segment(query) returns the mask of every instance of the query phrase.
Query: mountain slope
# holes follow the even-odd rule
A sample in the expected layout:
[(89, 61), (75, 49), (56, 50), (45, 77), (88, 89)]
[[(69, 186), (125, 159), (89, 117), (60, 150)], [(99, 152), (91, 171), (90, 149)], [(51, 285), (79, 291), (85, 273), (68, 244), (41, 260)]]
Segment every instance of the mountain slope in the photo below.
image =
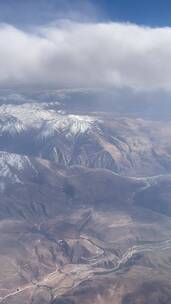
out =
[[(77, 166), (68, 168), (59, 167), (52, 163), (39, 158), (35, 158), (0, 152), (1, 167), (6, 169), (1, 171), (1, 182), (6, 186), (1, 190), (0, 201), (0, 232), (1, 236), (0, 247), (0, 261), (1, 265), (0, 278), (0, 303), (29, 303), (72, 303), (76, 304), (80, 301), (86, 304), (93, 300), (95, 304), (100, 301), (108, 304), (115, 295), (110, 292), (111, 288), (115, 288), (116, 292), (115, 297), (119, 304), (118, 281), (121, 285), (129, 282), (127, 289), (134, 294), (134, 283), (139, 275), (140, 267), (144, 274), (139, 281), (136, 288), (141, 288), (141, 284), (147, 280), (148, 269), (153, 261), (154, 265), (152, 271), (153, 275), (158, 276), (159, 283), (163, 278), (157, 273), (162, 269), (169, 277), (169, 269), (165, 270), (165, 266), (169, 261), (168, 251), (171, 246), (170, 235), (171, 221), (159, 213), (155, 214), (149, 209), (144, 209), (136, 203), (137, 195), (148, 188), (152, 190), (154, 179), (145, 178), (141, 179), (122, 177), (108, 170), (102, 169), (89, 169)], [(126, 288), (119, 301), (127, 301)], [(154, 254), (148, 255), (149, 250), (156, 253), (156, 262), (154, 262)], [(165, 177), (168, 183), (171, 182), (170, 177)], [(92, 289), (88, 286), (90, 281)]]
[(0, 150), (37, 157), (53, 161), (59, 165), (80, 165), (93, 168), (106, 168), (123, 175), (134, 176), (145, 176), (169, 173), (171, 169), (170, 140), (171, 125), (169, 122), (165, 123), (146, 121), (141, 119), (121, 118), (111, 115), (103, 113), (86, 114), (82, 113), (78, 114), (64, 113), (56, 109), (56, 104), (36, 104), (12, 105), (0, 106)]
[(62, 92), (38, 92), (36, 96), (29, 91), (26, 102), (24, 95), (9, 94), (6, 99), (0, 98), (0, 258), (0, 303), (5, 304), (117, 304), (169, 304), (171, 297), (171, 232), (171, 146), (170, 142), (171, 126), (170, 121), (152, 121), (132, 116), (123, 117), (113, 112), (98, 112), (90, 112), (89, 92), (85, 97), (88, 104), (78, 102), (79, 94), (74, 102)]

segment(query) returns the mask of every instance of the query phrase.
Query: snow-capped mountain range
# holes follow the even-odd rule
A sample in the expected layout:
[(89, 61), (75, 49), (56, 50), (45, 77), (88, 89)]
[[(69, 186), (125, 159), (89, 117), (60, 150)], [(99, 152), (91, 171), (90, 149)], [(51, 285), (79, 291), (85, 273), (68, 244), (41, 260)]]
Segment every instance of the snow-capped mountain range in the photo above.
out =
[(34, 130), (41, 130), (40, 137), (47, 137), (52, 135), (56, 132), (61, 132), (66, 134), (66, 136), (74, 136), (88, 131), (95, 124), (96, 120), (95, 118), (84, 115), (77, 115), (65, 114), (61, 111), (53, 110), (52, 108), (48, 109), (47, 104), (31, 104), (27, 103), (22, 105), (0, 105), (0, 133), (7, 133), (11, 135), (19, 134), (25, 131), (33, 129)]
[(0, 151), (4, 151), (16, 154), (40, 158), (52, 161), (57, 164), (63, 166), (80, 165), (92, 168), (106, 168), (120, 174), (139, 177), (153, 175), (164, 173), (170, 173), (171, 167), (171, 147), (169, 139), (170, 137), (171, 123), (164, 123), (124, 117), (118, 117), (113, 114), (107, 114), (99, 112), (95, 113), (70, 111), (65, 111), (60, 108), (59, 104), (52, 102), (47, 103), (2, 104), (0, 107)]

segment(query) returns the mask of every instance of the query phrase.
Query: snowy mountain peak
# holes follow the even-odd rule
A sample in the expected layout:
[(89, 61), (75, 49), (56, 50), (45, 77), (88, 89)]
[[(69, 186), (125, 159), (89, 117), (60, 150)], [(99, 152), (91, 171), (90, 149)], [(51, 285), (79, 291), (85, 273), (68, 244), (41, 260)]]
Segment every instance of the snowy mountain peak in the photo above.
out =
[(40, 130), (40, 136), (43, 137), (51, 136), (56, 132), (62, 132), (66, 134), (66, 136), (74, 136), (81, 133), (84, 133), (91, 129), (97, 119), (97, 118), (81, 115), (77, 115), (65, 114), (62, 112), (50, 109), (44, 104), (26, 104), (20, 105), (4, 105), (0, 106), (0, 129), (1, 133), (8, 133), (11, 135), (32, 129)]
[(20, 183), (22, 182), (19, 177), (19, 173), (20, 173), (27, 167), (33, 166), (32, 165), (28, 157), (26, 156), (22, 156), (12, 153), (2, 152), (1, 150), (0, 155), (0, 171), (1, 187), (3, 179), (8, 180), (13, 183)]

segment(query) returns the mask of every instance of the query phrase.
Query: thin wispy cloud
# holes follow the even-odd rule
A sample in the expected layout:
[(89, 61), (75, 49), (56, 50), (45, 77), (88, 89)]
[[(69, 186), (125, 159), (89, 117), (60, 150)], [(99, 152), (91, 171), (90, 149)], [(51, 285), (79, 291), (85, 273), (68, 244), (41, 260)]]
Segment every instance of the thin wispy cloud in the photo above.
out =
[(170, 58), (171, 50), (171, 28), (153, 28), (124, 23), (80, 23), (67, 20), (52, 25), (40, 27), (31, 32), (27, 32), (9, 25), (0, 25), (0, 86), (30, 86), (50, 88), (75, 88), (82, 87), (89, 88), (93, 87), (100, 88), (128, 88), (137, 91), (171, 90), (171, 62)]

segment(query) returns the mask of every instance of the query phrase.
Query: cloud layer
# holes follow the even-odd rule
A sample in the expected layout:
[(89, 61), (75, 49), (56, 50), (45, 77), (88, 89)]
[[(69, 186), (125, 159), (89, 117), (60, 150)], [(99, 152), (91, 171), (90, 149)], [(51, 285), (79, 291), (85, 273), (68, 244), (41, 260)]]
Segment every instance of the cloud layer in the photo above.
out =
[(19, 86), (30, 86), (50, 88), (72, 88), (81, 87), (89, 88), (93, 87), (100, 88), (108, 88), (112, 87), (121, 88), (129, 88), (135, 90), (147, 91), (162, 90), (171, 91), (171, 28), (147, 28), (131, 24), (109, 23), (77, 23), (69, 21), (65, 21), (51, 26), (40, 28), (30, 32), (25, 32), (9, 25), (0, 25), (0, 87)]

